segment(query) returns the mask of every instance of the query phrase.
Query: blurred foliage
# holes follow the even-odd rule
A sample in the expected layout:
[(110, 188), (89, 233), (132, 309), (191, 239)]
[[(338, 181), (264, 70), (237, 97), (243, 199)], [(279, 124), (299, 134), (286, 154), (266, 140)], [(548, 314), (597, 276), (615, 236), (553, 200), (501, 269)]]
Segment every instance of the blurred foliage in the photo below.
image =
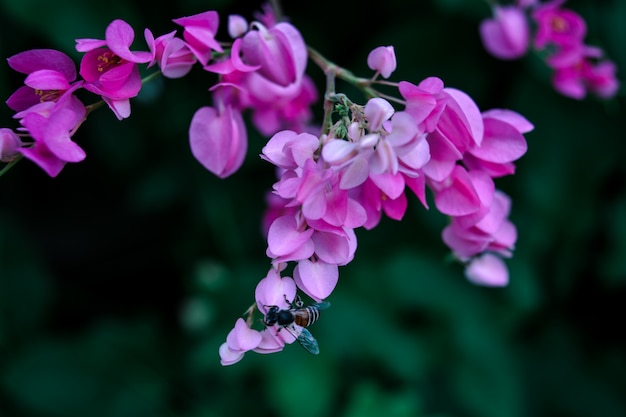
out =
[[(248, 354), (239, 364), (225, 368), (219, 365), (218, 348), (237, 319), (253, 301), (255, 285), (269, 267), (260, 226), (265, 194), (274, 180), (272, 168), (258, 158), (264, 138), (251, 132), (249, 156), (242, 170), (227, 180), (217, 180), (190, 156), (186, 132), (194, 110), (209, 103), (210, 76), (198, 70), (181, 80), (162, 80), (149, 84), (133, 102), (132, 118), (119, 123), (107, 109), (94, 113), (75, 136), (89, 156), (82, 164), (69, 164), (57, 178), (50, 179), (37, 167), (25, 160), (0, 179), (3, 192), (0, 219), (0, 417), (156, 417), (269, 416), (580, 417), (620, 417), (626, 415), (626, 340), (622, 310), (626, 299), (626, 112), (623, 93), (611, 102), (569, 100), (554, 93), (542, 64), (532, 55), (518, 62), (500, 62), (486, 55), (480, 44), (476, 25), (491, 13), (485, 2), (465, 0), (389, 1), (373, 10), (358, 1), (283, 2), (284, 10), (311, 45), (339, 64), (367, 76), (365, 57), (374, 46), (394, 44), (399, 66), (392, 79), (417, 82), (431, 74), (472, 95), (481, 108), (504, 107), (519, 111), (535, 124), (527, 154), (519, 163), (516, 177), (501, 179), (497, 185), (513, 197), (512, 218), (519, 228), (518, 250), (509, 262), (512, 283), (504, 289), (477, 288), (465, 281), (460, 266), (447, 262), (447, 251), (439, 237), (447, 219), (411, 200), (405, 220), (399, 223), (386, 219), (373, 231), (358, 230), (359, 246), (355, 261), (342, 269), (340, 283), (330, 299), (333, 306), (312, 329), (323, 352), (316, 358), (294, 345), (275, 355)], [(170, 19), (211, 9), (250, 17), (262, 5), (239, 1), (186, 0), (158, 6), (149, 1), (0, 0), (0, 55), (5, 58), (28, 48), (57, 48), (78, 59), (73, 39), (101, 36), (112, 18), (128, 20), (139, 35), (145, 26), (160, 34), (176, 28)], [(617, 62), (622, 78), (626, 67), (625, 3), (617, 0), (571, 0), (568, 5), (586, 15), (590, 40)], [(0, 96), (7, 98), (24, 78), (0, 64)], [(1, 126), (15, 126), (7, 107), (0, 114)], [(308, 73), (317, 81), (323, 80), (320, 71), (311, 66)]]

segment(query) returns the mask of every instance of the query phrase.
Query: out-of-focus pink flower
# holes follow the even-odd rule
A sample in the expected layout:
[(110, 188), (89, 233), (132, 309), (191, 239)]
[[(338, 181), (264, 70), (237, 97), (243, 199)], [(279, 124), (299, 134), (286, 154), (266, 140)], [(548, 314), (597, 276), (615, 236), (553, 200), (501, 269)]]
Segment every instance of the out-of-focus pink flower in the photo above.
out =
[(393, 46), (381, 46), (374, 49), (368, 54), (367, 63), (369, 68), (380, 73), (384, 79), (389, 78), (392, 72), (395, 71), (397, 65), (395, 53)]
[(0, 162), (10, 162), (17, 156), (18, 152), (22, 145), (20, 138), (11, 129), (5, 128), (0, 128)]
[(586, 34), (586, 25), (584, 19), (573, 10), (559, 8), (566, 0), (553, 0), (538, 7), (533, 11), (532, 15), (536, 23), (537, 27), (534, 39), (534, 43), (537, 48), (541, 49), (550, 44), (557, 46), (582, 43)]
[(189, 131), (189, 137), (192, 154), (205, 168), (221, 178), (225, 178), (231, 175), (240, 168), (243, 163), (247, 150), (248, 143), (247, 138), (247, 133), (243, 119), (240, 113), (229, 106), (224, 106), (219, 109), (207, 106), (197, 110), (192, 119)]
[(243, 17), (239, 15), (233, 14), (228, 16), (228, 32), (230, 37), (234, 39), (239, 37), (248, 31), (249, 27), (247, 20)]
[(555, 89), (563, 95), (576, 99), (582, 99), (586, 96), (587, 92), (591, 92), (602, 98), (609, 98), (614, 96), (617, 92), (619, 88), (619, 82), (616, 77), (616, 67), (614, 63), (608, 60), (597, 62), (591, 59), (587, 59), (583, 57), (579, 62), (569, 67), (557, 68), (553, 74), (552, 81)]
[(509, 281), (509, 273), (505, 263), (501, 258), (491, 253), (485, 253), (471, 260), (465, 270), (465, 274), (468, 280), (473, 283), (478, 285), (494, 287), (502, 287), (507, 285)]
[(38, 103), (48, 101), (56, 101), (68, 90), (76, 79), (76, 66), (69, 56), (59, 51), (50, 49), (34, 49), (25, 51), (8, 58), (8, 63), (10, 67), (19, 72), (26, 74), (25, 85), (12, 94), (6, 102), (9, 107), (16, 111), (22, 111)]
[(144, 35), (152, 56), (152, 58), (148, 65), (149, 68), (157, 63), (163, 75), (168, 78), (180, 78), (188, 74), (192, 67), (197, 62), (195, 56), (184, 41), (179, 38), (175, 37), (175, 31), (170, 32), (155, 39), (153, 34), (149, 29), (145, 29)]
[(213, 51), (224, 52), (219, 43), (215, 38), (219, 25), (219, 14), (215, 11), (209, 11), (190, 16), (174, 19), (172, 21), (184, 28), (183, 37), (189, 48), (203, 66), (207, 65), (210, 60)]
[(518, 7), (514, 6), (494, 6), (494, 17), (483, 21), (480, 26), (480, 33), (483, 44), (486, 50), (494, 56), (501, 59), (516, 59), (522, 57), (527, 52), (529, 41), (529, 30), (527, 18), (524, 11)]

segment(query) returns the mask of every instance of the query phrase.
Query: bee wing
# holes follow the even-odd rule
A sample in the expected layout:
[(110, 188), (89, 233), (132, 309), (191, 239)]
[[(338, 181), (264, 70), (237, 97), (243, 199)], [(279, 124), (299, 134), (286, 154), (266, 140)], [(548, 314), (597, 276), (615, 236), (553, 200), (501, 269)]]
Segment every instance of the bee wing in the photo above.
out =
[(325, 301), (318, 303), (312, 305), (315, 307), (319, 310), (324, 310), (330, 307), (330, 302)]
[(301, 328), (300, 334), (297, 339), (301, 346), (309, 352), (316, 355), (319, 354), (319, 348), (318, 344), (316, 340), (310, 332), (310, 331), (305, 328)]

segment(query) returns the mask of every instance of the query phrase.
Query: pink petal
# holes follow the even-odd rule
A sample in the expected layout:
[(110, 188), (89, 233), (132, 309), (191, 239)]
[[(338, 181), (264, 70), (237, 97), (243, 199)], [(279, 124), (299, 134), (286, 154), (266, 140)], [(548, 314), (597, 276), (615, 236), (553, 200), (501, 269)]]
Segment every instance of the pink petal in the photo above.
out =
[(231, 350), (226, 342), (219, 346), (220, 362), (222, 366), (228, 366), (236, 363), (240, 361), (244, 356), (244, 352)]
[(271, 268), (266, 277), (259, 281), (255, 290), (255, 299), (257, 304), (257, 308), (263, 313), (267, 312), (266, 306), (276, 306), (280, 309), (288, 308), (288, 303), (294, 300), (296, 296), (296, 285), (293, 279), (289, 277), (281, 277), (277, 271)]
[(368, 55), (367, 60), (367, 64), (369, 68), (380, 73), (385, 79), (389, 77), (393, 71), (395, 71), (397, 63), (393, 46), (380, 46), (371, 51)]
[(319, 261), (313, 262), (309, 260), (300, 260), (294, 270), (294, 279), (299, 288), (310, 297), (318, 302), (328, 297), (334, 289), (338, 281), (338, 269), (337, 265)]
[(14, 55), (7, 59), (9, 66), (16, 71), (27, 74), (40, 70), (54, 70), (64, 75), (68, 81), (74, 81), (76, 78), (76, 65), (69, 56), (59, 51), (51, 49), (32, 49)]
[(484, 119), (485, 134), (482, 142), (480, 146), (470, 148), (469, 151), (472, 155), (489, 162), (498, 163), (506, 163), (514, 161), (518, 159), (526, 153), (527, 149), (527, 144), (523, 135), (513, 126), (501, 120), (490, 118)]
[(248, 351), (258, 346), (261, 341), (262, 337), (259, 331), (249, 328), (245, 321), (240, 317), (236, 322), (235, 327), (228, 333), (226, 341), (230, 349), (236, 351)]
[(268, 248), (274, 255), (278, 256), (290, 254), (308, 242), (313, 233), (313, 229), (299, 230), (296, 220), (293, 216), (283, 216), (276, 219), (269, 228), (268, 235)]
[(43, 90), (67, 90), (70, 88), (70, 84), (64, 74), (54, 70), (38, 70), (40, 71), (35, 71), (29, 74), (24, 81), (26, 85), (34, 89)]
[(152, 54), (149, 52), (133, 52), (129, 50), (134, 40), (134, 31), (130, 25), (124, 21), (119, 19), (116, 19), (107, 26), (105, 34), (107, 45), (113, 53), (127, 61), (135, 63), (146, 63), (152, 61)]
[(509, 280), (508, 269), (502, 259), (497, 256), (490, 253), (486, 253), (472, 260), (468, 266), (466, 267), (465, 274), (469, 281), (475, 284), (493, 287), (499, 287), (506, 286)]
[(438, 210), (443, 213), (452, 216), (459, 216), (473, 213), (480, 209), (480, 199), (472, 183), (471, 178), (465, 169), (457, 165), (454, 169), (452, 174), (450, 180), (446, 180), (447, 186), (436, 193), (435, 198), (435, 204)]
[(315, 253), (323, 262), (339, 265), (344, 265), (350, 262), (354, 255), (351, 251), (348, 237), (334, 233), (324, 232), (318, 232), (313, 234), (312, 239), (315, 245)]
[[(458, 119), (467, 130), (466, 131), (470, 136), (471, 141), (478, 145), (482, 142), (484, 129), (482, 116), (478, 107), (471, 97), (462, 91), (452, 88), (444, 88), (444, 92), (450, 99), (447, 103), (445, 112), (452, 112), (454, 118)], [(463, 134), (466, 132), (455, 125), (453, 129), (458, 134)], [(444, 128), (440, 123), (438, 126), (442, 131)], [(453, 137), (453, 143), (458, 143)], [(450, 122), (455, 124), (456, 120)], [(450, 129), (452, 126), (448, 126)]]
[(525, 117), (518, 113), (510, 110), (504, 109), (491, 109), (483, 112), (483, 119), (495, 119), (503, 121), (513, 126), (521, 133), (527, 133), (533, 130), (534, 128), (533, 124), (526, 119)]

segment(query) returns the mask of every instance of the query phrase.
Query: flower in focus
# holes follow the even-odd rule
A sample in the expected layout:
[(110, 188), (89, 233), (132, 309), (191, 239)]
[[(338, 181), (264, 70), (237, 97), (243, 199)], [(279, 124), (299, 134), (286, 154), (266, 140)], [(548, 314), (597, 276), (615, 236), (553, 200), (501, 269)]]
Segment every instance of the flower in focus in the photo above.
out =
[(30, 147), (23, 147), (18, 151), (37, 164), (52, 177), (58, 175), (67, 162), (81, 162), (86, 155), (82, 148), (72, 141), (71, 137), (76, 129), (84, 119), (86, 112), (84, 105), (73, 94), (66, 94), (56, 103), (49, 102), (34, 106), (25, 111), (15, 115), (20, 121), (23, 127), (35, 141), (34, 145)]
[(380, 73), (386, 80), (396, 68), (396, 58), (394, 48), (393, 46), (380, 46), (371, 51), (368, 55), (367, 62), (369, 68)]
[(25, 85), (12, 94), (6, 102), (9, 107), (16, 111), (22, 111), (38, 103), (58, 100), (66, 91), (70, 89), (77, 76), (76, 71), (76, 66), (69, 56), (59, 51), (50, 49), (34, 49), (25, 51), (8, 58), (8, 63), (11, 68), (19, 72), (26, 74)]
[(205, 12), (190, 16), (174, 19), (173, 22), (184, 27), (183, 37), (189, 48), (202, 65), (207, 65), (210, 60), (213, 51), (224, 52), (218, 41), (215, 40), (215, 36), (218, 30), (219, 24), (219, 16), (217, 12), (213, 11)]
[(93, 93), (100, 95), (114, 113), (119, 120), (129, 117), (131, 111), (129, 98), (135, 97), (141, 89), (141, 78), (137, 64), (150, 62), (152, 58), (151, 52), (135, 52), (130, 50), (134, 37), (134, 31), (129, 24), (118, 19), (108, 25), (105, 34), (105, 40), (91, 39), (77, 39), (76, 49), (80, 52), (85, 52), (80, 65), (80, 74), (85, 80), (84, 88)]
[(249, 328), (245, 321), (240, 317), (236, 322), (235, 327), (231, 330), (227, 336), (226, 342), (220, 346), (219, 351), (222, 365), (230, 365), (239, 362), (247, 351), (257, 348), (261, 342), (263, 338), (260, 331)]
[(145, 29), (144, 35), (152, 56), (152, 58), (148, 65), (150, 67), (157, 64), (164, 76), (168, 78), (180, 78), (188, 74), (191, 69), (196, 62), (195, 56), (184, 41), (179, 38), (175, 37), (175, 31), (169, 33), (161, 36), (155, 39), (153, 34), (149, 29)]

